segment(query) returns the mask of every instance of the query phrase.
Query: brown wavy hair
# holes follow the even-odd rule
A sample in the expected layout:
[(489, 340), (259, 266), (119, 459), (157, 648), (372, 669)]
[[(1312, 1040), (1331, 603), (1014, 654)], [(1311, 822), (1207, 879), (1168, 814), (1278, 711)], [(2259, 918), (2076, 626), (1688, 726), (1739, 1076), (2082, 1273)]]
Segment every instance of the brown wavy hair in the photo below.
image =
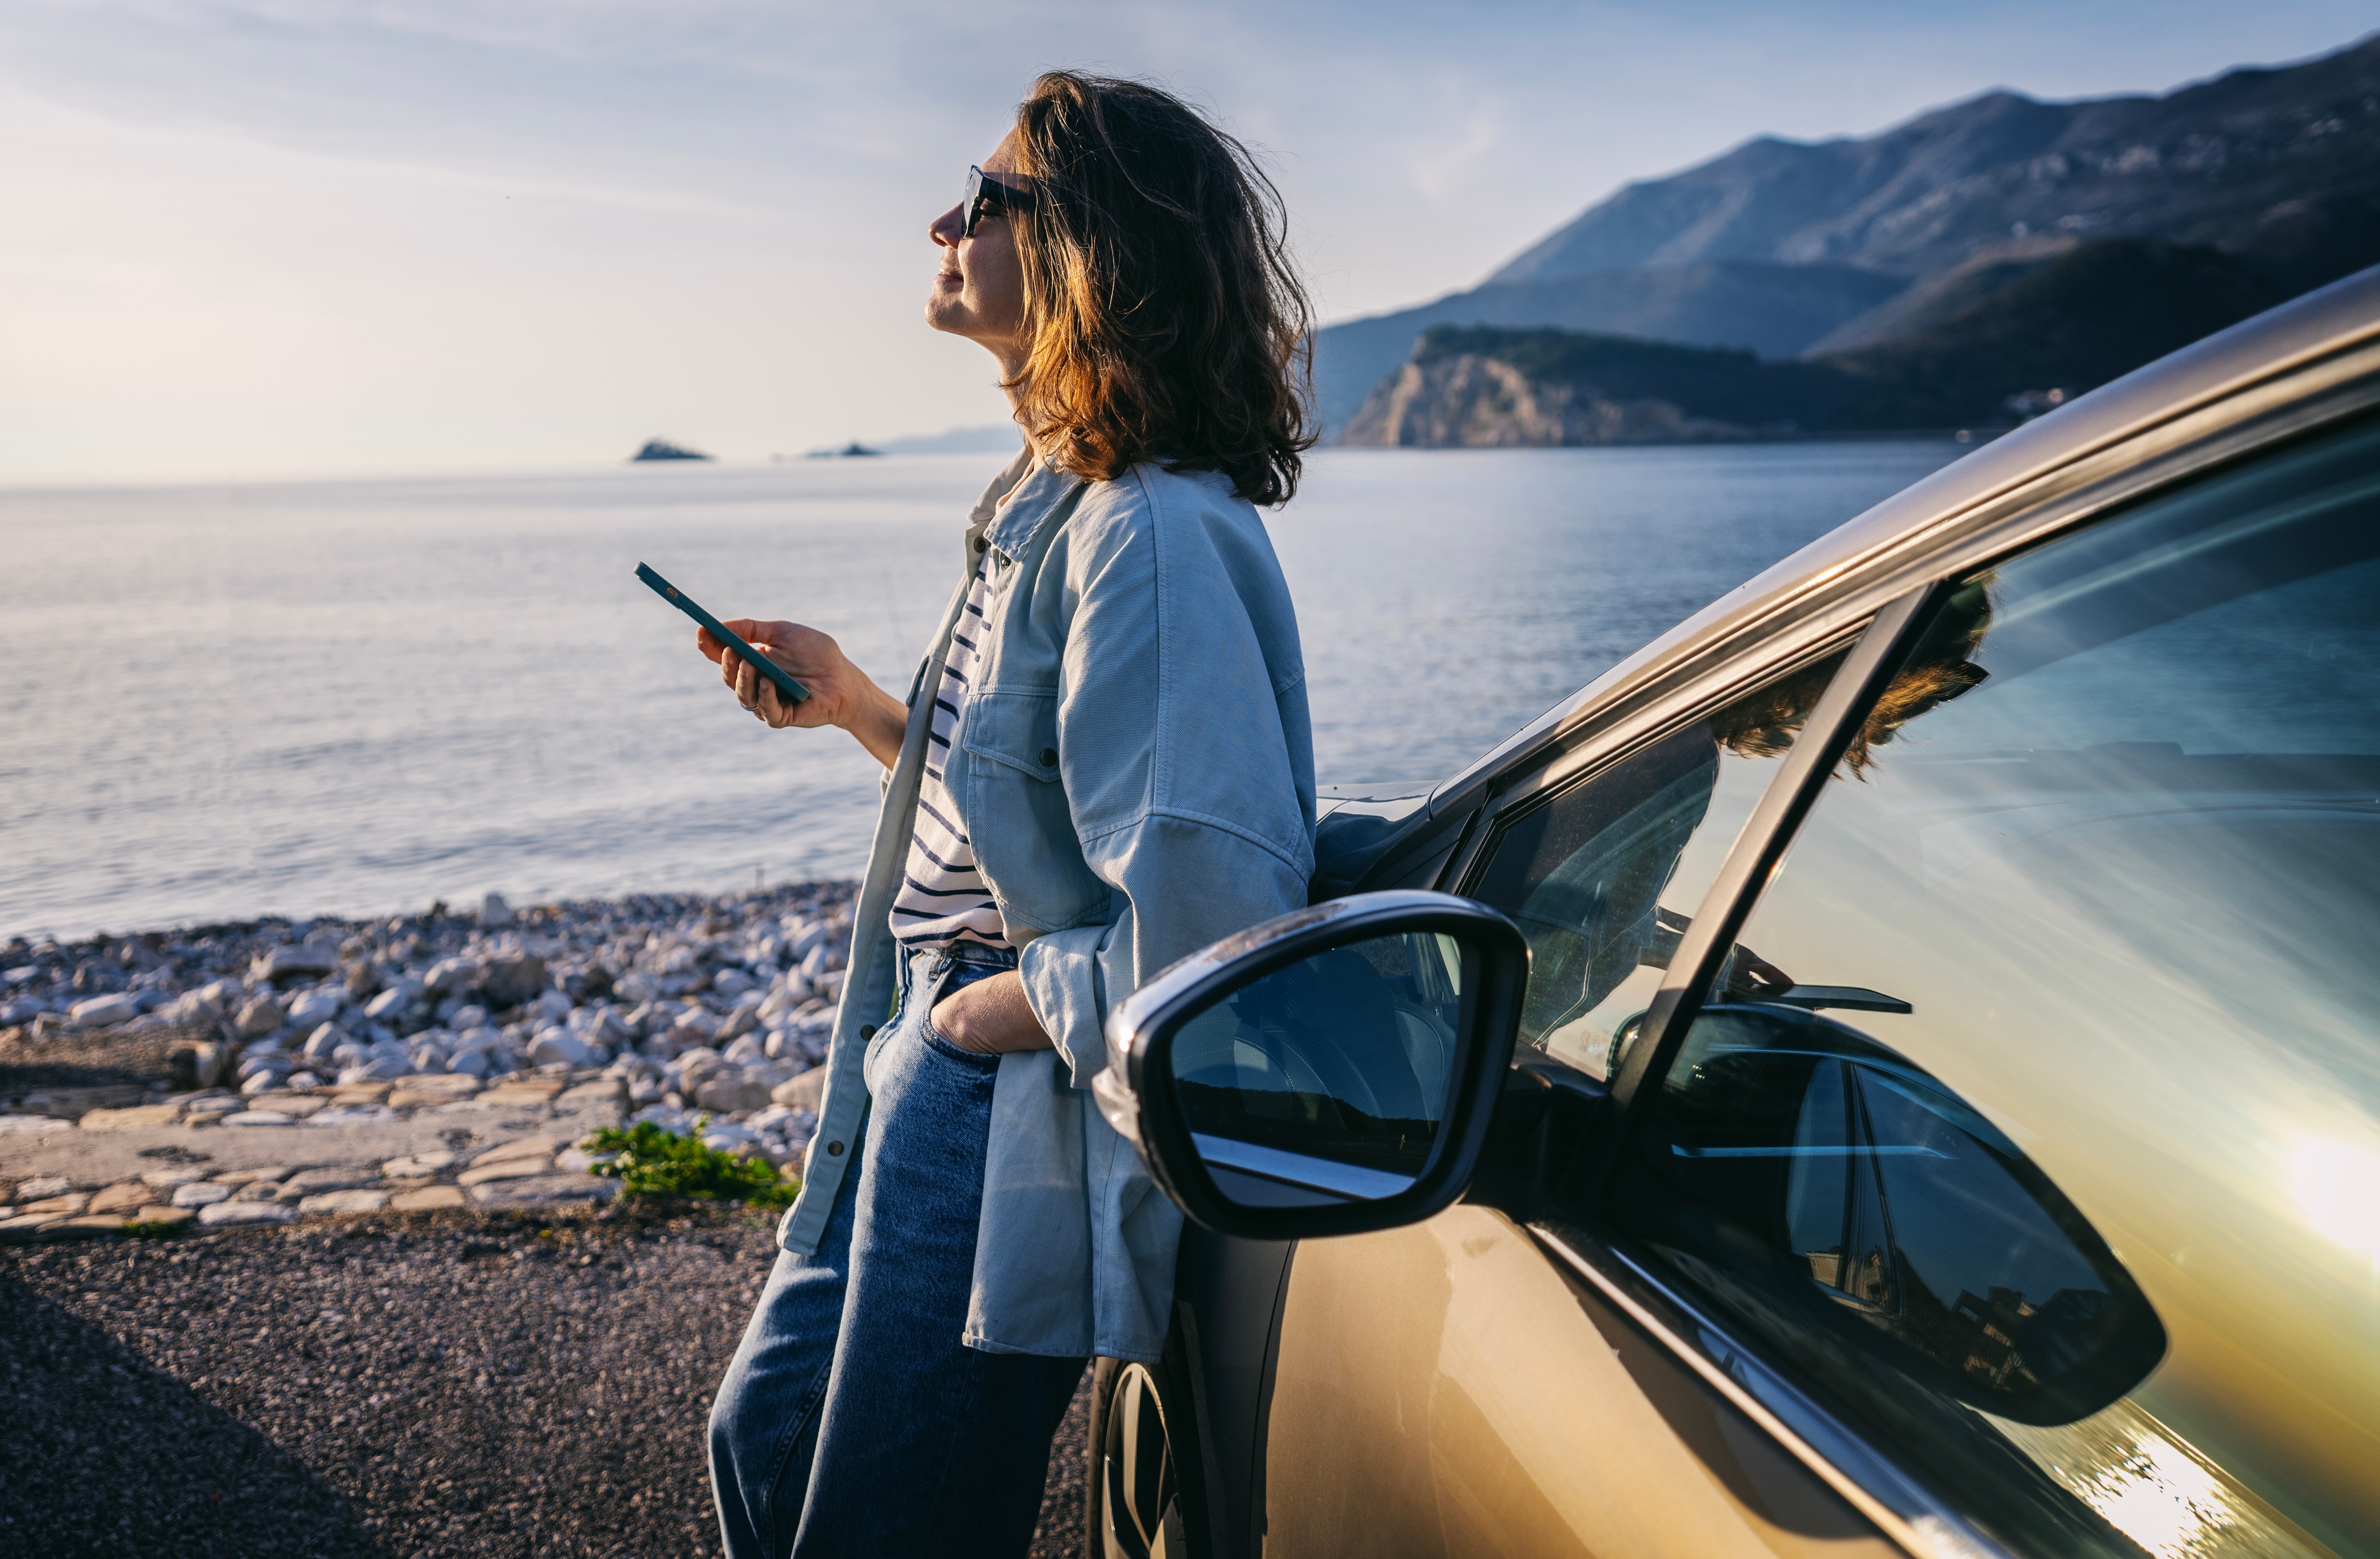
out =
[(1172, 93), (1142, 82), (1056, 70), (1038, 77), (1016, 113), (1017, 171), (1036, 197), (1012, 219), (1025, 282), (1027, 361), (1014, 383), (1020, 422), (1051, 462), (1095, 480), (1111, 480), (1140, 461), (1226, 473), (1241, 495), (1261, 505), (1287, 502), (1301, 478), (1302, 454), (1316, 443), (1308, 405), (1312, 306), (1288, 254), (1285, 210), (1278, 191), (1244, 145)]
[[(1848, 746), (1840, 764), (1862, 782), (1877, 761), (1875, 749), (1891, 743), (1911, 722), (1982, 684), (1990, 673), (1972, 661), (1992, 627), (1991, 588), (1995, 578), (1987, 572), (1951, 594), (1904, 666), (1888, 681)], [(1781, 757), (1790, 748), (1843, 661), (1842, 652), (1778, 680), (1728, 708), (1714, 723), (1719, 744), (1741, 758)]]

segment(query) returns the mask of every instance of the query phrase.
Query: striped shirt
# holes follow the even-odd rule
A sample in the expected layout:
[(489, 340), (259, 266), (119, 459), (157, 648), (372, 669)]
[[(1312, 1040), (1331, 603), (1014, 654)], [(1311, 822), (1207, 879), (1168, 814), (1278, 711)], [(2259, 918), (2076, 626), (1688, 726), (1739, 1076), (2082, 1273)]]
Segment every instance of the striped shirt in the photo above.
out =
[(981, 658), (988, 578), (986, 563), (979, 561), (948, 649), (942, 677), (937, 688), (914, 826), (902, 884), (889, 914), (892, 933), (904, 946), (919, 947), (964, 941), (1008, 948), (1002, 920), (943, 777), (960, 710)]

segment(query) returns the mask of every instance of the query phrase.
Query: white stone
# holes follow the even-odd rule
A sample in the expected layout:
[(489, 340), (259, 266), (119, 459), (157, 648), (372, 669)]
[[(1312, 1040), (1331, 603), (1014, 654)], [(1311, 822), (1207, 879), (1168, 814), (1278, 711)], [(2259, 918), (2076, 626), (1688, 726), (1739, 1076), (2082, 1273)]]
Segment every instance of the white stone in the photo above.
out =
[(261, 995), (253, 998), (241, 1006), (232, 1023), (235, 1035), (241, 1040), (258, 1039), (277, 1029), (282, 1024), (282, 1012), (279, 1005), (269, 996)]
[(391, 1079), (407, 1075), (410, 1068), (409, 1059), (377, 1053), (370, 1059), (360, 1064), (343, 1067), (337, 1075), (338, 1084), (346, 1085), (368, 1081)]
[(298, 1212), (306, 1215), (375, 1212), (384, 1210), (388, 1200), (386, 1191), (376, 1189), (350, 1189), (325, 1193), (306, 1197), (298, 1204)]
[(506, 927), (515, 923), (516, 915), (506, 901), (500, 894), (491, 892), (484, 896), (479, 921), (483, 927), (495, 928)]
[(72, 1129), (75, 1123), (45, 1116), (18, 1114), (0, 1114), (0, 1134), (33, 1134)]
[(669, 1034), (682, 1044), (707, 1045), (719, 1028), (719, 1019), (706, 1010), (697, 1006), (684, 1009), (670, 1026)]
[(386, 1105), (356, 1104), (328, 1106), (305, 1118), (304, 1125), (319, 1127), (333, 1127), (395, 1121), (402, 1118), (397, 1111)]
[(617, 1182), (587, 1175), (557, 1173), (528, 1177), (492, 1181), (473, 1186), (468, 1194), (480, 1205), (496, 1207), (528, 1207), (571, 1201), (592, 1201), (607, 1200), (617, 1191)]
[(198, 1182), (209, 1178), (198, 1170), (184, 1167), (176, 1167), (143, 1172), (140, 1176), (142, 1183), (155, 1189), (167, 1189), (183, 1185)]
[(537, 1037), (529, 1051), (531, 1062), (540, 1065), (556, 1062), (575, 1066), (588, 1065), (593, 1054), (588, 1043), (559, 1026), (544, 1029)]
[(252, 1096), (283, 1087), (282, 1075), (274, 1070), (261, 1068), (249, 1074), (241, 1086), (242, 1095)]
[(270, 1109), (252, 1109), (225, 1115), (222, 1124), (226, 1127), (258, 1127), (296, 1125), (299, 1118), (285, 1112)]
[(310, 1029), (327, 1023), (342, 1010), (346, 1000), (344, 990), (334, 985), (325, 985), (305, 993), (293, 1002), (286, 1016), (287, 1022), (294, 1028)]
[(29, 1178), (18, 1183), (14, 1195), (18, 1203), (37, 1201), (67, 1194), (72, 1189), (71, 1182), (64, 1176), (46, 1175)]
[(100, 1029), (126, 1022), (139, 1015), (139, 997), (132, 993), (120, 993), (94, 997), (75, 1003), (67, 1011), (69, 1025), (80, 1029)]
[(342, 1042), (343, 1035), (334, 1025), (326, 1021), (316, 1027), (309, 1036), (302, 1048), (302, 1054), (310, 1061), (321, 1062), (331, 1059), (335, 1049)]
[(298, 1214), (296, 1205), (264, 1201), (233, 1200), (215, 1203), (200, 1209), (198, 1216), (201, 1225), (213, 1226), (290, 1223)]
[(374, 1020), (391, 1020), (419, 1003), (423, 993), (423, 987), (419, 981), (405, 979), (376, 995), (364, 1006), (365, 1017)]
[(301, 1171), (284, 1179), (277, 1189), (281, 1200), (291, 1200), (320, 1193), (374, 1186), (381, 1176), (372, 1165), (320, 1168)]
[(480, 967), (477, 959), (462, 956), (451, 956), (433, 963), (425, 975), (424, 983), (430, 993), (441, 995), (458, 995), (475, 987), (480, 978)]
[(829, 940), (830, 931), (823, 921), (800, 920), (788, 916), (782, 923), (786, 938), (785, 956), (788, 959), (806, 964), (811, 954), (821, 947)]
[(245, 1107), (243, 1100), (237, 1096), (218, 1093), (185, 1101), (185, 1115), (195, 1115), (229, 1113)]
[(301, 945), (286, 945), (275, 948), (251, 964), (250, 978), (258, 980), (281, 981), (304, 977), (318, 977), (334, 973), (338, 968), (336, 949), (321, 942)]
[(172, 1192), (171, 1204), (177, 1207), (200, 1208), (230, 1200), (235, 1193), (235, 1188), (206, 1182), (193, 1181), (178, 1187)]

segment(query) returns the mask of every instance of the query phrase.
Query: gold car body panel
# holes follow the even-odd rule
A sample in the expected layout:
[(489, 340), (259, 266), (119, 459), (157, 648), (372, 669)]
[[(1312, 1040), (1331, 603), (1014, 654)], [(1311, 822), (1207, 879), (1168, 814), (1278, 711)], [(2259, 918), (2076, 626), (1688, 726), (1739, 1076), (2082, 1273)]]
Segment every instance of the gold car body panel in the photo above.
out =
[(1497, 1559), (1675, 1555), (1677, 1559), (1885, 1559), (1903, 1552), (1750, 1419), (1593, 1294), (1568, 1280), (1526, 1232), (1492, 1209), (1461, 1204), (1415, 1227), (1299, 1245), (1281, 1319), (1265, 1471), (1268, 1559), (1363, 1553), (1369, 1559)]

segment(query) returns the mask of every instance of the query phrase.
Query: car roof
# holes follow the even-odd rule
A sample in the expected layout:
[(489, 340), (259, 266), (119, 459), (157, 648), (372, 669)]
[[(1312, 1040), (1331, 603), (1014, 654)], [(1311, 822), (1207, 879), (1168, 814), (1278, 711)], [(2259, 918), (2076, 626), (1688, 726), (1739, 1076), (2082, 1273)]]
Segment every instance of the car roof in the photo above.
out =
[(1528, 750), (1557, 743), (1633, 687), (1749, 630), (1790, 603), (1854, 591), (1869, 569), (1894, 553), (1894, 544), (2100, 451), (2311, 363), (2380, 338), (2380, 265), (2303, 296), (2177, 351), (2017, 428), (1852, 518), (1713, 602), (1616, 664), (1430, 792), (1428, 811), (1437, 816)]

